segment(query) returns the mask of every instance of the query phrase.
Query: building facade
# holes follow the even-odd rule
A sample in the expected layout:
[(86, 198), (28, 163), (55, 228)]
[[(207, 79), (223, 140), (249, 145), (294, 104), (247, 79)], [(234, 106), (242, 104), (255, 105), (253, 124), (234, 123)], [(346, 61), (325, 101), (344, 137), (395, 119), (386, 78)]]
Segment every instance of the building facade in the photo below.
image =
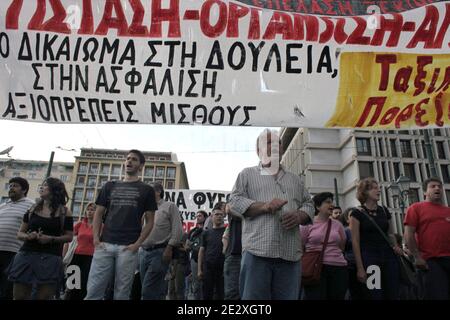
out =
[[(8, 181), (13, 177), (17, 177), (19, 176), (26, 179), (29, 183), (30, 187), (28, 194), (29, 198), (34, 200), (39, 198), (39, 189), (46, 176), (49, 162), (47, 161), (20, 160), (6, 159), (0, 159), (0, 203), (9, 199), (8, 194), (9, 185)], [(51, 173), (51, 176), (62, 180), (65, 184), (69, 195), (73, 188), (74, 182), (72, 178), (72, 175), (74, 167), (74, 163), (60, 162), (53, 162)]]
[[(399, 201), (391, 196), (387, 186), (401, 175), (407, 176), (411, 181), (407, 205), (425, 199), (422, 190), (422, 182), (430, 177), (430, 167), (426, 151), (423, 130), (377, 131), (365, 131), (361, 130), (284, 128), (281, 132), (281, 138), (284, 149), (282, 162), (289, 170), (302, 176), (306, 186), (312, 195), (326, 191), (335, 193), (335, 178), (339, 197), (339, 204), (343, 209), (359, 205), (356, 196), (356, 187), (359, 180), (366, 177), (372, 176), (380, 182), (381, 190), (381, 202), (395, 214), (395, 231), (403, 235), (403, 227), (402, 223), (404, 215), (401, 211)], [(437, 175), (444, 182), (444, 201), (446, 205), (450, 204), (450, 129), (433, 129), (430, 133)]]
[[(74, 216), (80, 216), (88, 203), (95, 200), (101, 188), (107, 181), (114, 180), (121, 180), (125, 174), (125, 169), (124, 162), (129, 150), (91, 149), (81, 149), (80, 156), (76, 157), (73, 174), (74, 178), (74, 186), (70, 204)], [(155, 182), (159, 182), (163, 185), (165, 189), (189, 189), (188, 180), (184, 163), (178, 161), (176, 154), (168, 152), (151, 152), (143, 151), (146, 161), (145, 166), (140, 174), (141, 179), (146, 183)]]

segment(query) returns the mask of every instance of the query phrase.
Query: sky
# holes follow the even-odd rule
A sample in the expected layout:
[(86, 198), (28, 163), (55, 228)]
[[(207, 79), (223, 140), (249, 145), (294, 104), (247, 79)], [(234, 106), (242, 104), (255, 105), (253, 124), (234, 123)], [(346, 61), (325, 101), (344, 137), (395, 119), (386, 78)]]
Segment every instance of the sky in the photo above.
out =
[[(15, 146), (9, 155), (14, 159), (29, 160), (49, 160), (51, 151), (55, 151), (54, 161), (75, 162), (75, 156), (80, 155), (80, 148), (129, 149), (135, 148), (145, 151), (154, 151), (173, 152), (177, 154), (178, 160), (185, 163), (189, 184), (191, 190), (210, 190), (231, 191), (237, 175), (243, 168), (255, 165), (259, 162), (255, 149), (257, 136), (265, 128), (251, 127), (219, 127), (195, 125), (191, 126), (155, 125), (71, 124), (49, 124), (4, 120), (0, 120), (0, 151), (10, 146)], [(77, 152), (61, 150), (57, 146), (67, 150), (74, 149)]]

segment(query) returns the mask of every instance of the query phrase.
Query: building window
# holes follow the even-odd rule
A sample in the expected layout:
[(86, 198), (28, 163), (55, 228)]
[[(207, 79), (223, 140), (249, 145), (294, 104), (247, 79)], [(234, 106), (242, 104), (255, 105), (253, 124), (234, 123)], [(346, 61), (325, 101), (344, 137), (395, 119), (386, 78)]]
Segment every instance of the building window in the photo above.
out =
[(400, 145), (402, 157), (411, 158), (412, 158), (411, 141), (407, 140), (400, 140)]
[(4, 190), (9, 190), (9, 183), (5, 183), (4, 188)]
[(65, 183), (68, 181), (68, 176), (66, 175), (61, 175), (60, 178), (61, 181)]
[(441, 132), (440, 129), (435, 129), (433, 130), (434, 136), (441, 136)]
[(167, 182), (166, 180), (166, 188), (169, 189), (174, 189), (175, 185), (174, 181), (172, 181), (168, 180)]
[(383, 140), (382, 139), (378, 139), (379, 151), (379, 155), (382, 157), (384, 157), (383, 142)]
[(447, 205), (450, 206), (450, 190), (445, 190), (445, 192), (447, 199)]
[(176, 168), (170, 167), (169, 168), (168, 166), (167, 171), (166, 177), (171, 179), (175, 179), (176, 175)]
[(405, 176), (409, 177), (412, 182), (416, 182), (417, 180), (417, 178), (415, 172), (415, 165), (413, 164), (408, 163), (404, 163), (404, 168)]
[(429, 164), (426, 164), (425, 168), (426, 166), (426, 179), (427, 179), (431, 176), (430, 172), (430, 168)]
[(29, 172), (28, 175), (28, 179), (35, 179), (36, 177), (36, 173), (32, 172)]
[(409, 131), (407, 130), (399, 130), (398, 133), (401, 134), (408, 135), (409, 133)]
[(157, 167), (156, 173), (156, 177), (159, 178), (164, 178), (165, 168), (163, 167)]
[(427, 153), (425, 141), (422, 141), (421, 143), (422, 147), (423, 157), (425, 160), (427, 157)]
[(412, 204), (420, 201), (419, 196), (419, 189), (413, 188), (415, 189), (410, 189), (408, 194), (409, 196), (409, 204)]
[(101, 165), (101, 169), (100, 173), (103, 175), (107, 175), (109, 174), (110, 166), (109, 164), (103, 164)]
[(90, 187), (95, 187), (96, 183), (96, 177), (94, 176), (90, 176), (89, 175), (88, 180), (87, 186)]
[(121, 165), (113, 165), (112, 168), (112, 175), (119, 176), (121, 172)]
[(80, 162), (79, 166), (78, 173), (86, 173), (87, 171), (87, 163), (82, 163)]
[(75, 189), (74, 200), (80, 200), (80, 201), (82, 200), (83, 190), (81, 189)]
[(77, 204), (74, 204), (73, 207), (73, 215), (76, 216), (80, 216), (81, 210), (81, 206), (78, 202)]
[(440, 168), (441, 166), (441, 171), (444, 184), (445, 183), (450, 183), (450, 177), (448, 169), (448, 166), (446, 165), (441, 165)]
[(437, 141), (436, 143), (438, 154), (438, 158), (441, 159), (445, 159), (445, 155), (444, 142), (442, 141)]
[(92, 174), (97, 174), (98, 172), (99, 164), (97, 163), (91, 163), (90, 166), (89, 173)]
[(359, 170), (360, 178), (363, 179), (368, 177), (372, 177), (374, 176), (373, 163), (371, 162), (359, 162)]
[(93, 201), (94, 199), (94, 190), (86, 190), (86, 194), (85, 199), (87, 201)]
[(370, 140), (371, 139), (363, 138), (358, 138), (356, 139), (357, 153), (360, 155), (371, 155)]
[(396, 147), (396, 141), (395, 139), (391, 139), (390, 141), (391, 149), (391, 156), (394, 157), (398, 157), (398, 155)]
[(394, 178), (395, 180), (399, 178), (398, 177), (400, 176), (400, 168), (399, 163), (394, 162), (393, 164), (394, 174)]
[(154, 167), (152, 166), (146, 166), (144, 172), (144, 176), (149, 177), (153, 177), (154, 175)]
[(386, 163), (382, 162), (381, 164), (381, 168), (383, 181), (388, 181), (386, 173), (386, 166), (385, 168)]
[(86, 176), (77, 176), (77, 178), (76, 185), (79, 186), (84, 186), (86, 178), (84, 177)]

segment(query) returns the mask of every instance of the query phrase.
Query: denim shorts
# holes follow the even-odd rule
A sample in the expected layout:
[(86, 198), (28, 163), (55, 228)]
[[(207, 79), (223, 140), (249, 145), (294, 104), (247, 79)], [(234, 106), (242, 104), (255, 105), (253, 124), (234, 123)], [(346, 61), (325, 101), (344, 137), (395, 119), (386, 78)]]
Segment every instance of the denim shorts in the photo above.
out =
[(16, 255), (8, 270), (8, 280), (12, 282), (17, 283), (32, 285), (57, 284), (63, 276), (62, 257), (50, 254), (37, 252), (31, 252), (19, 251)]

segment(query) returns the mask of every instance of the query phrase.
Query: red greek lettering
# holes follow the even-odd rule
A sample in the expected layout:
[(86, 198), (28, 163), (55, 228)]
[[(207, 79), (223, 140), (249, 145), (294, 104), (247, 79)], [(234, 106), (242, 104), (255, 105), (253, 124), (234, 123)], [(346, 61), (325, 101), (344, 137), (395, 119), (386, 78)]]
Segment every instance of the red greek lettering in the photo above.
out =
[[(95, 33), (97, 35), (106, 35), (109, 29), (117, 29), (118, 36), (126, 36), (128, 33), (128, 27), (127, 22), (123, 8), (120, 0), (106, 0), (105, 8), (103, 16), (101, 21)], [(116, 15), (115, 19), (112, 16), (112, 12), (114, 8)]]
[(425, 66), (432, 63), (433, 61), (433, 57), (431, 56), (418, 56), (417, 59), (417, 65), (418, 63), (417, 70), (417, 75), (414, 82), (416, 89), (414, 93), (414, 96), (416, 96), (423, 92), (425, 88), (426, 84), (426, 83), (422, 80), (426, 78), (427, 73), (424, 69)]
[(414, 104), (410, 104), (402, 110), (400, 112), (396, 118), (395, 121), (395, 127), (397, 128), (401, 128), (401, 123), (409, 120), (412, 116), (413, 112)]
[(426, 15), (422, 23), (407, 46), (407, 48), (416, 48), (419, 42), (424, 42), (424, 48), (434, 48), (434, 40), (436, 36), (437, 26), (439, 19), (439, 12), (436, 7), (431, 5), (426, 7)]
[(419, 127), (424, 127), (428, 125), (429, 121), (422, 121), (422, 117), (426, 114), (426, 110), (425, 110), (420, 107), (424, 104), (426, 104), (429, 102), (430, 98), (428, 98), (421, 100), (415, 107), (416, 114), (415, 121), (416, 125), (421, 126)]
[(165, 21), (169, 22), (168, 37), (172, 38), (181, 36), (180, 28), (179, 5), (179, 0), (170, 0), (170, 7), (167, 9), (161, 9), (162, 0), (153, 0), (152, 2), (151, 23), (149, 35), (151, 37), (157, 37), (157, 38), (162, 36), (162, 22)]
[(388, 40), (386, 44), (387, 47), (393, 47), (397, 46), (399, 41), (402, 30), (403, 20), (403, 15), (396, 13), (392, 13), (393, 19), (389, 19), (384, 16), (380, 16), (380, 26), (376, 30), (372, 39), (371, 44), (373, 46), (378, 46), (382, 45), (383, 40), (387, 31), (390, 33)]
[(83, 0), (82, 21), (81, 19), (80, 29), (78, 30), (78, 34), (82, 35), (87, 34), (93, 34), (94, 32), (94, 21), (92, 7), (92, 0)]
[(380, 121), (380, 125), (387, 125), (391, 123), (395, 118), (400, 111), (400, 108), (398, 107), (395, 107), (388, 109)]
[(275, 11), (269, 23), (263, 36), (263, 39), (269, 40), (274, 39), (276, 34), (281, 34), (283, 39), (292, 39), (293, 35), (293, 26), (291, 18), (289, 14), (281, 12)]
[(229, 15), (228, 17), (229, 19), (227, 27), (227, 37), (231, 38), (235, 38), (239, 36), (239, 19), (240, 19), (246, 16), (250, 11), (250, 9), (246, 7), (230, 2), (229, 5)]
[[(208, 0), (203, 3), (201, 10), (200, 19), (200, 24), (202, 32), (208, 37), (213, 38), (217, 37), (223, 33), (226, 27), (227, 23), (227, 7), (225, 3), (221, 1), (217, 0)], [(215, 25), (211, 25), (210, 16), (211, 10), (214, 5), (218, 6), (219, 10), (219, 16), (217, 21)]]
[(363, 35), (366, 29), (367, 25), (367, 23), (365, 19), (361, 17), (352, 17), (356, 22), (357, 23), (357, 27), (355, 29), (350, 35), (347, 40), (347, 44), (353, 44), (366, 45), (370, 43), (370, 37), (366, 36)]
[(23, 0), (13, 0), (13, 1), (8, 8), (7, 11), (5, 19), (5, 23), (6, 29), (18, 29), (18, 26), (19, 18), (23, 3)]
[(398, 92), (405, 92), (407, 91), (409, 87), (408, 83), (412, 73), (413, 68), (409, 66), (410, 67), (406, 67), (399, 69), (395, 77), (394, 82), (394, 90)]
[(368, 125), (366, 126), (373, 126), (376, 122), (378, 119), (380, 115), (384, 105), (387, 99), (387, 97), (370, 97), (367, 102), (365, 106), (364, 110), (361, 116), (356, 125), (356, 127), (362, 127), (365, 123), (368, 118), (370, 113), (371, 113), (372, 107), (376, 107), (376, 108), (372, 117)]
[(376, 63), (380, 63), (381, 65), (381, 76), (380, 80), (379, 89), (381, 91), (386, 91), (388, 86), (389, 82), (390, 64), (396, 63), (397, 59), (396, 55), (392, 54), (381, 54), (376, 56)]

